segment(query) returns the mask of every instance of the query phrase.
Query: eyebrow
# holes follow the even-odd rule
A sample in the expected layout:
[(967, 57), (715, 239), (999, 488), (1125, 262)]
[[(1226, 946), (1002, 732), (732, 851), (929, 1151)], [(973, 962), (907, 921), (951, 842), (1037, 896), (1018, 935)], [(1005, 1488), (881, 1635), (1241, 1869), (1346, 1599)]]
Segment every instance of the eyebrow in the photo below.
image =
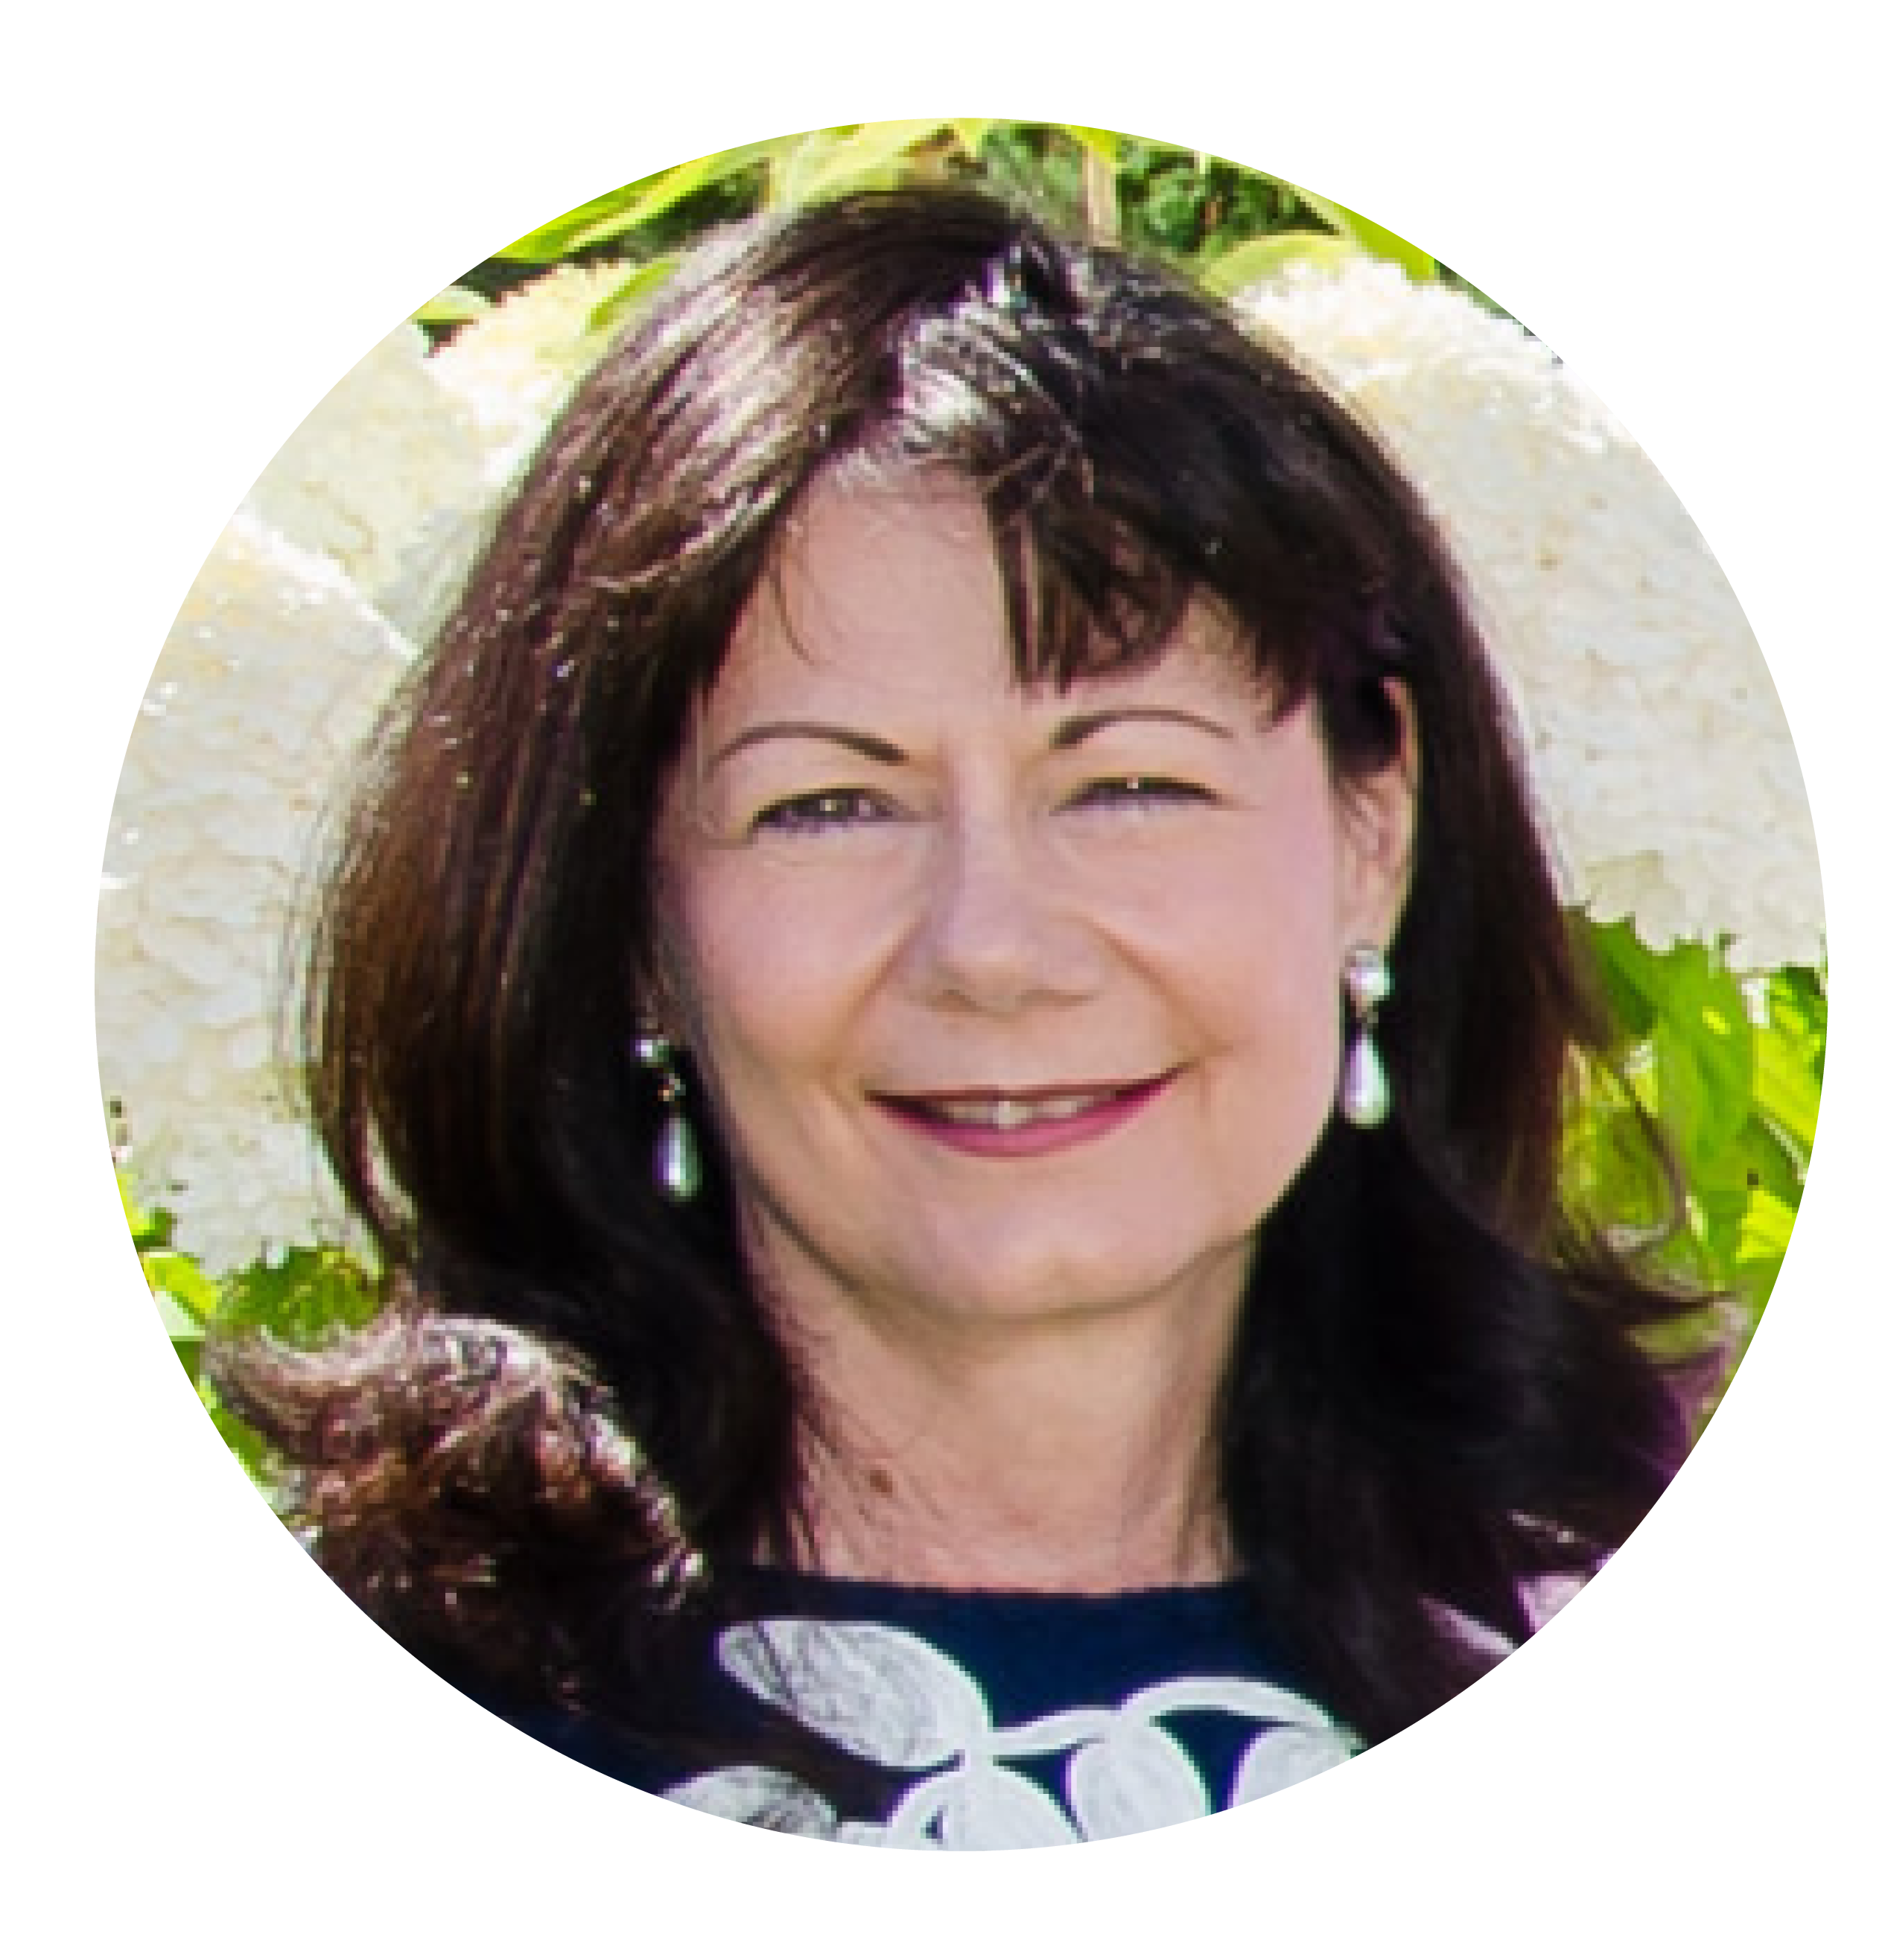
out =
[(1061, 750), (1073, 748), (1104, 729), (1119, 722), (1145, 720), (1173, 723), (1192, 727), (1227, 741), (1235, 740), (1234, 731), (1224, 724), (1208, 717), (1183, 709), (1148, 705), (1094, 711), (1072, 716), (1059, 725), (1052, 739), (1051, 746)]
[[(815, 721), (789, 720), (758, 723), (740, 732), (713, 752), (706, 759), (706, 768), (714, 769), (739, 751), (772, 740), (797, 739), (825, 742), (849, 749), (879, 764), (893, 766), (908, 762), (907, 752), (889, 740), (863, 730)], [(1179, 708), (1147, 705), (1091, 711), (1069, 717), (1057, 725), (1050, 739), (1050, 746), (1059, 752), (1072, 749), (1112, 725), (1132, 721), (1154, 721), (1189, 726), (1224, 740), (1234, 740), (1234, 732), (1224, 724), (1205, 716)]]
[(740, 750), (772, 740), (794, 739), (823, 741), (851, 749), (874, 761), (890, 766), (908, 761), (906, 752), (891, 742), (862, 730), (817, 721), (792, 720), (759, 723), (747, 728), (715, 750), (707, 759), (705, 767), (711, 771)]

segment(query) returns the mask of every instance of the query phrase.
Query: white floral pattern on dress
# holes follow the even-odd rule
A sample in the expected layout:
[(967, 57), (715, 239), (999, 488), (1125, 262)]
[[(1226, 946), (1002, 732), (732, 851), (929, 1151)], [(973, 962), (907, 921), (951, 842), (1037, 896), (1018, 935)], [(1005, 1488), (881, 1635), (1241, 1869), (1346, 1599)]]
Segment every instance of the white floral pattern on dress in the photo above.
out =
[[(1166, 1717), (1195, 1710), (1231, 1713), (1262, 1726), (1243, 1752), (1230, 1793), (1232, 1806), (1273, 1793), (1349, 1759), (1362, 1744), (1309, 1699), (1256, 1679), (1224, 1675), (1180, 1676), (1139, 1689), (1116, 1707), (1074, 1707), (1005, 1728), (995, 1723), (981, 1687), (957, 1661), (917, 1634), (878, 1623), (791, 1617), (736, 1624), (720, 1638), (721, 1665), (747, 1691), (862, 1760), (918, 1774), (880, 1823), (846, 1820), (810, 1785), (785, 1771), (746, 1764), (713, 1771), (668, 1788), (667, 1798), (710, 1814), (771, 1829), (834, 1841), (932, 1850), (1040, 1848), (1129, 1834), (1204, 1817), (1214, 1808), (1209, 1793), (1187, 1752), (1161, 1723)], [(1014, 1764), (1065, 1758), (1066, 1806)]]

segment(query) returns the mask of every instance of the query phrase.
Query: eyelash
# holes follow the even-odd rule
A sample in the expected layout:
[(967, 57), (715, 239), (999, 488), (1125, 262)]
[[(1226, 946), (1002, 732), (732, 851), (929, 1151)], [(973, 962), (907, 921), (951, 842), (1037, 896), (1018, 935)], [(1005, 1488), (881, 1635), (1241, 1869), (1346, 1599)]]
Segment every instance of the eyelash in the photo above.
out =
[[(753, 821), (753, 830), (791, 835), (808, 835), (887, 820), (893, 813), (876, 793), (861, 789), (835, 788), (807, 793), (782, 800), (759, 811)], [(1083, 787), (1069, 801), (1069, 808), (1131, 809), (1211, 801), (1210, 792), (1198, 786), (1176, 779), (1143, 775), (1097, 780)]]
[(1201, 787), (1177, 779), (1137, 774), (1099, 781), (1085, 786), (1072, 800), (1076, 807), (1126, 807), (1208, 802), (1211, 794)]
[(762, 810), (753, 819), (753, 829), (797, 835), (810, 835), (883, 819), (890, 812), (880, 798), (865, 790), (839, 788), (811, 792), (782, 800)]

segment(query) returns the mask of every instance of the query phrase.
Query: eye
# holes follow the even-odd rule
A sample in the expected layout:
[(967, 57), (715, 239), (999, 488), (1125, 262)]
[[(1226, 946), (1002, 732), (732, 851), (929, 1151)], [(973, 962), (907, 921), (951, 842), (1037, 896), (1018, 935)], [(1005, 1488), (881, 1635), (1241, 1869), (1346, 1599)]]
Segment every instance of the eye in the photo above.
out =
[(781, 800), (762, 809), (753, 819), (753, 832), (799, 836), (886, 821), (893, 814), (890, 807), (876, 793), (861, 789), (841, 788), (810, 792)]
[(1072, 800), (1075, 807), (1136, 809), (1176, 804), (1208, 803), (1213, 800), (1211, 792), (1199, 785), (1175, 778), (1148, 775), (1131, 775), (1097, 780), (1083, 787)]

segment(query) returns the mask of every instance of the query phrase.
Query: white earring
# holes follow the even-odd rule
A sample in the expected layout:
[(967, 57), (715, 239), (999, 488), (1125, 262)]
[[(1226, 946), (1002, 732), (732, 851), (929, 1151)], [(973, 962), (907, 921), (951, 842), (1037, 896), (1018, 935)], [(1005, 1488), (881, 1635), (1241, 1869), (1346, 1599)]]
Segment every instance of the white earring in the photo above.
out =
[(1339, 1103), (1343, 1116), (1355, 1127), (1374, 1129), (1386, 1118), (1392, 1102), (1387, 1072), (1372, 1036), (1376, 1011), (1392, 991), (1392, 980), (1385, 957), (1379, 948), (1364, 943), (1352, 949), (1343, 963), (1343, 984), (1355, 1025), (1354, 1037), (1343, 1064)]
[(672, 1203), (686, 1203), (697, 1195), (702, 1182), (702, 1168), (697, 1139), (684, 1109), (686, 1087), (675, 1066), (673, 1048), (664, 1036), (652, 1031), (637, 1038), (635, 1051), (637, 1060), (658, 1075), (658, 1094), (667, 1112), (657, 1138), (654, 1160), (654, 1176), (658, 1189)]

